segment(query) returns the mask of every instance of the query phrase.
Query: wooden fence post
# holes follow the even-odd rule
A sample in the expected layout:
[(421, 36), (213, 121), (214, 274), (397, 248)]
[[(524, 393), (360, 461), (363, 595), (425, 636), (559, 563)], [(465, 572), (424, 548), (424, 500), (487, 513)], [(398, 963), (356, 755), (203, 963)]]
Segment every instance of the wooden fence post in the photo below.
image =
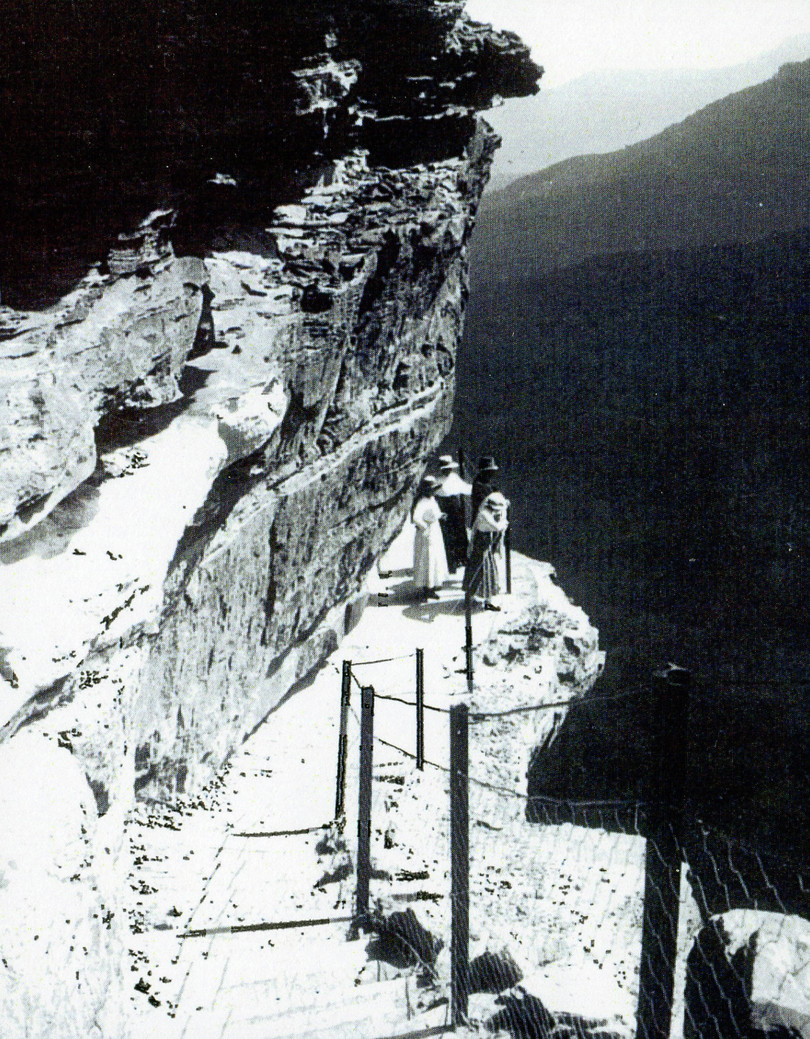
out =
[(689, 672), (671, 665), (655, 674), (656, 704), (661, 718), (660, 763), (647, 828), (645, 880), (638, 1008), (638, 1039), (669, 1039), (670, 1034), (676, 962), (682, 864), (681, 840), (688, 744)]
[(420, 770), (424, 770), (424, 650), (417, 647), (416, 652), (416, 767)]
[(450, 708), (450, 817), (451, 839), (451, 1001), (452, 1024), (457, 1027), (467, 1021), (468, 1014), (469, 978), (469, 804), (468, 705), (459, 704)]
[(504, 533), (505, 565), (506, 593), (511, 595), (512, 589), (512, 574), (511, 543), (511, 523), (506, 529)]
[(345, 809), (345, 787), (347, 756), (347, 733), (350, 702), (352, 671), (351, 661), (343, 661), (342, 668), (341, 699), (339, 738), (336, 787), (335, 816), (336, 821), (341, 819), (344, 815)]
[(367, 928), (369, 914), (369, 886), (371, 867), (370, 856), (372, 787), (374, 691), (373, 687), (362, 687), (361, 700), (361, 729), (358, 819), (357, 883), (356, 894), (355, 928)]
[(465, 670), (467, 682), (468, 692), (471, 696), (473, 689), (473, 679), (474, 675), (473, 666), (472, 612), (471, 599), (471, 595), (469, 591), (465, 591)]

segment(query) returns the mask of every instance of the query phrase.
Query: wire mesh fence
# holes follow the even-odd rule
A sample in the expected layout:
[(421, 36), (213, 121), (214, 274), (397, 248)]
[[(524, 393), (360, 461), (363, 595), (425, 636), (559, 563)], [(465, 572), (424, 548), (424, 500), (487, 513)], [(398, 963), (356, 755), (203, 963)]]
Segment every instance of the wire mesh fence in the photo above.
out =
[(471, 714), (470, 761), (470, 891), (471, 1019), (484, 1028), (515, 1035), (567, 1034), (591, 1034), (609, 1028), (612, 1034), (632, 1035), (637, 997), (643, 911), (645, 846), (640, 805), (628, 802), (587, 802), (527, 796), (527, 754), (542, 726), (536, 714), (550, 715), (569, 705), (556, 700), (541, 708), (529, 705)]
[[(417, 769), (417, 653), (380, 660), (363, 661), (351, 664), (351, 688), (345, 738), (346, 776), (345, 815), (334, 824), (353, 851), (353, 923), (348, 937), (358, 940), (368, 958), (368, 981), (404, 984), (408, 994), (405, 1016), (397, 1023), (397, 1034), (413, 1018), (412, 1030), (424, 1036), (447, 1027), (449, 1019), (449, 997), (446, 984), (450, 912), (447, 894), (449, 797), (446, 772), (425, 757), (423, 736), (422, 769)], [(385, 691), (377, 694), (367, 680), (385, 676)], [(428, 750), (437, 750), (440, 735), (435, 726), (431, 730)], [(425, 813), (431, 819), (430, 840), (425, 840)], [(429, 704), (425, 706), (438, 719), (441, 713)], [(392, 1034), (392, 1022), (380, 1034)]]
[(684, 1009), (683, 1032), (687, 1039), (726, 1039), (752, 1039), (765, 1035), (787, 1037), (806, 1035), (810, 1027), (810, 868), (781, 856), (769, 855), (729, 835), (689, 811), (681, 833), (681, 847), (691, 891), (700, 915), (700, 926), (684, 956)]
[[(799, 864), (767, 855), (709, 825), (674, 782), (672, 760), (650, 781), (648, 799), (587, 801), (527, 794), (528, 754), (553, 731), (560, 714), (578, 703), (561, 697), (543, 705), (512, 702), (493, 712), (473, 708), (467, 720), (468, 760), (451, 749), (451, 706), (425, 703), (425, 750), (418, 770), (416, 679), (405, 687), (375, 694), (384, 719), (374, 729), (371, 801), (369, 908), (365, 922), (385, 956), (399, 944), (403, 962), (419, 976), (423, 995), (420, 1007), (445, 1005), (447, 1022), (503, 1036), (639, 1036), (645, 1039), (754, 1039), (805, 1035), (810, 1025), (810, 873)], [(683, 731), (661, 746), (670, 758), (684, 753)], [(684, 715), (665, 713), (663, 725), (682, 725)]]

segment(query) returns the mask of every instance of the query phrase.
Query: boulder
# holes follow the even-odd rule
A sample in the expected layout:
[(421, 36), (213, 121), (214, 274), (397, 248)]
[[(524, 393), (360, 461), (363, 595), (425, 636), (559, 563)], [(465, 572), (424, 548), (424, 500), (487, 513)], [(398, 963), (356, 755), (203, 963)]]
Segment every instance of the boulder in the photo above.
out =
[(516, 985), (524, 976), (507, 949), (495, 954), (487, 950), (472, 961), (469, 966), (469, 989), (471, 993), (480, 992), (499, 993)]
[(499, 999), (503, 1006), (485, 1025), (488, 1031), (497, 1032), (505, 1029), (522, 1039), (550, 1039), (556, 1027), (556, 1019), (538, 998), (523, 990), (519, 990)]
[(614, 980), (588, 962), (560, 963), (547, 964), (522, 979), (512, 991), (497, 998), (503, 1007), (487, 1025), (511, 1028), (516, 1035), (534, 1038), (551, 1035), (556, 1039), (629, 1039), (635, 1034), (635, 1003), (628, 993), (617, 986)]
[(796, 916), (750, 910), (736, 910), (712, 918), (697, 936), (687, 961), (685, 1039), (696, 1039), (708, 1034), (741, 1036), (746, 1038), (791, 1036), (810, 1039), (810, 922)]
[(409, 908), (403, 912), (396, 911), (387, 916), (379, 914), (372, 921), (372, 929), (379, 937), (379, 942), (376, 952), (381, 959), (433, 966), (444, 943), (437, 938), (420, 923), (413, 909)]

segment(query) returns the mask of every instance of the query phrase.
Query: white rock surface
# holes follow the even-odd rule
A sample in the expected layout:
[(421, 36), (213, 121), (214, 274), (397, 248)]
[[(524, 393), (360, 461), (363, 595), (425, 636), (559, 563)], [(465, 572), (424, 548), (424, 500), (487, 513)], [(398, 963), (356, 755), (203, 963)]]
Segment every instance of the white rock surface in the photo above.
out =
[(23, 733), (5, 747), (0, 760), (0, 920), (4, 921), (0, 937), (0, 1003), (3, 1009), (2, 1032), (4, 1039), (20, 1039), (33, 1035), (52, 1036), (56, 1039), (103, 1039), (107, 1036), (126, 1036), (125, 996), (124, 923), (118, 910), (119, 888), (115, 880), (111, 853), (98, 844), (95, 800), (80, 765), (68, 750), (34, 733)]
[(810, 1036), (810, 922), (799, 917), (751, 910), (737, 910), (722, 915), (721, 920), (728, 937), (728, 952), (731, 957), (744, 949), (751, 963), (748, 985), (751, 1008), (751, 1024), (766, 1032), (781, 1028), (794, 1030), (805, 1039)]

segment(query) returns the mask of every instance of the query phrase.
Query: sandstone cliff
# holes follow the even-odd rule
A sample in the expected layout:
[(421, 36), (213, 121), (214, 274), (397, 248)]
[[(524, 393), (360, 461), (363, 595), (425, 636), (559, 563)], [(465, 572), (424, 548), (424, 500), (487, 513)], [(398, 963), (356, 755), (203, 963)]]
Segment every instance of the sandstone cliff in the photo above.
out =
[[(343, 622), (324, 623), (328, 612), (358, 594), (362, 577), (402, 521), (419, 467), (446, 429), (452, 397), (454, 358), (465, 298), (466, 243), (496, 138), (473, 115), (497, 93), (532, 90), (537, 73), (520, 41), (466, 21), (461, 2), (304, 3), (292, 18), (283, 5), (235, 5), (224, 22), (212, 3), (164, 5), (150, 27), (143, 11), (43, 4), (35, 27), (27, 4), (14, 6), (30, 60), (11, 55), (15, 134), (3, 186), (9, 199), (1, 290), (20, 306), (0, 311), (4, 418), (0, 457), (4, 608), (0, 621), (5, 734), (68, 699), (104, 701), (138, 763), (138, 782), (166, 793), (203, 754), (216, 762), (331, 645)], [(94, 35), (94, 72), (70, 49)], [(49, 165), (31, 167), (24, 138)], [(99, 237), (91, 243), (77, 230), (90, 224)], [(97, 783), (112, 782), (97, 761)]]
[[(8, 6), (0, 97), (8, 117), (0, 186), (0, 408), (0, 737), (10, 779), (6, 800), (43, 836), (29, 860), (15, 853), (16, 837), (0, 848), (0, 888), (16, 925), (3, 944), (2, 1016), (29, 1035), (116, 1035), (119, 1025), (101, 1018), (115, 1006), (117, 847), (134, 795), (160, 799), (198, 787), (295, 684), (334, 648), (362, 599), (363, 578), (403, 522), (423, 461), (448, 429), (466, 286), (467, 243), (496, 138), (474, 115), (497, 95), (532, 92), (538, 73), (518, 39), (469, 22), (457, 0), (272, 3), (65, 3), (14, 1)], [(43, 971), (52, 975), (51, 1002), (37, 1017)], [(46, 941), (52, 916), (64, 909), (64, 933)]]

